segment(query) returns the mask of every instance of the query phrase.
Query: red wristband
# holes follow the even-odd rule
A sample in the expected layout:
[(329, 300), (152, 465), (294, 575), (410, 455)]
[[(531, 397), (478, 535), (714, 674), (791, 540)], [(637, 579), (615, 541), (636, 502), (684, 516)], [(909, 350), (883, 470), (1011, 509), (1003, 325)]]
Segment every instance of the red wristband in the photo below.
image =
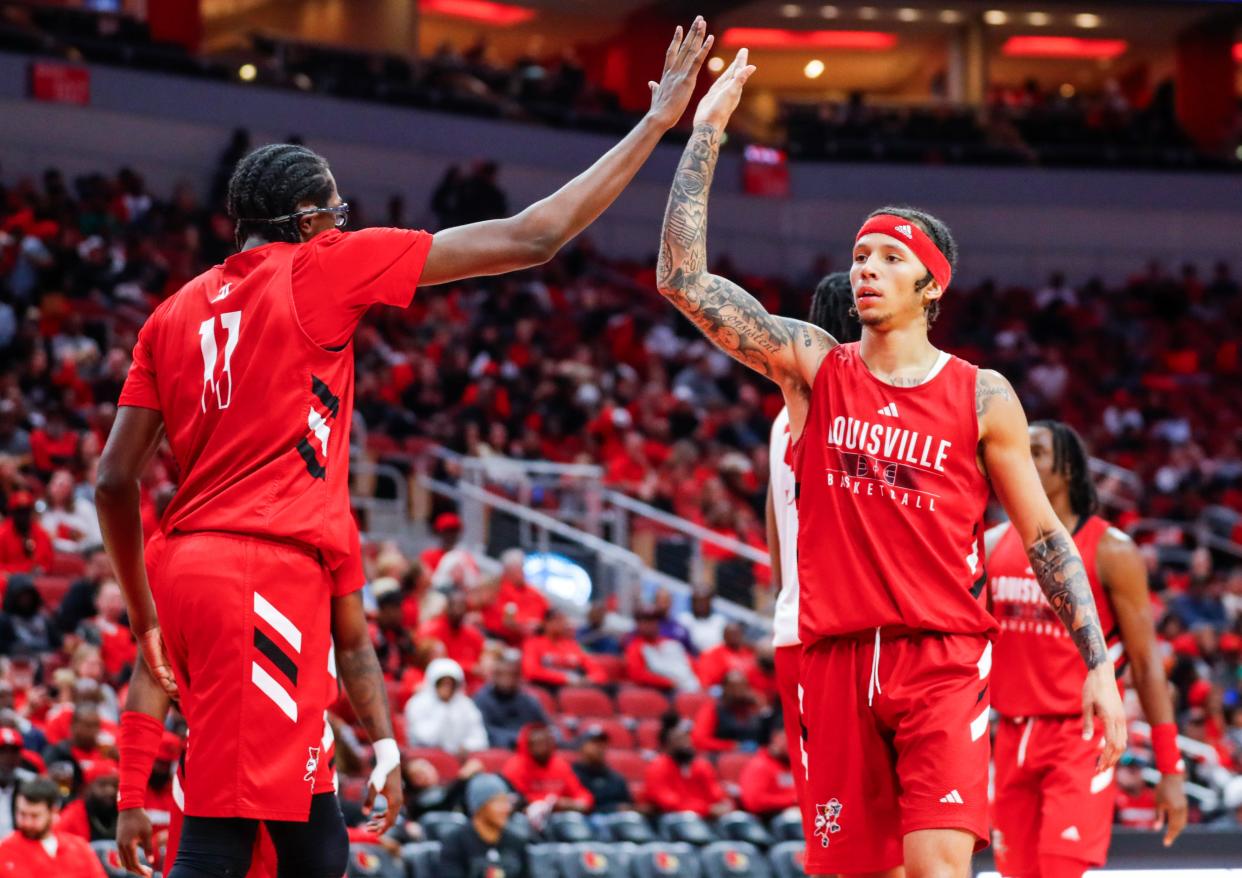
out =
[(126, 711), (121, 714), (118, 746), (120, 762), (118, 797), (118, 811), (144, 807), (148, 783), (164, 732), (162, 724), (150, 715), (135, 711)]
[(1178, 728), (1172, 721), (1151, 726), (1151, 742), (1156, 768), (1163, 774), (1174, 774), (1185, 773), (1185, 764), (1177, 743)]

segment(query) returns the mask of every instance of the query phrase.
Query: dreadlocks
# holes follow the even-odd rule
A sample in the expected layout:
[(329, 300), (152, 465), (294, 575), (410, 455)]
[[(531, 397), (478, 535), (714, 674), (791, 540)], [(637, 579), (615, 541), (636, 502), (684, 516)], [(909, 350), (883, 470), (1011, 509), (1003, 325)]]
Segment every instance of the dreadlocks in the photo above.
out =
[(848, 272), (834, 272), (822, 278), (814, 291), (807, 321), (823, 329), (841, 344), (856, 341), (860, 338), (861, 326), (857, 318), (849, 276)]
[(1038, 420), (1031, 425), (1046, 429), (1050, 432), (1053, 443), (1053, 470), (1066, 476), (1069, 486), (1070, 507), (1077, 516), (1089, 516), (1099, 509), (1099, 500), (1089, 469), (1089, 456), (1084, 442), (1076, 430), (1066, 423), (1055, 420)]
[(325, 208), (334, 188), (327, 161), (321, 156), (302, 146), (291, 144), (271, 144), (256, 149), (239, 161), (228, 184), (227, 205), (228, 213), (236, 223), (235, 233), (239, 248), (247, 238), (254, 236), (270, 242), (298, 243), (300, 239), (296, 220), (274, 223), (264, 221), (294, 213), (302, 203), (309, 202)]
[[(908, 220), (916, 224), (927, 234), (949, 263), (951, 270), (956, 271), (958, 255), (958, 248), (950, 230), (944, 222), (924, 211), (915, 208), (886, 206), (875, 211), (868, 215), (868, 219), (881, 214), (897, 216)], [(925, 309), (928, 328), (933, 324), (940, 311), (940, 299), (929, 302)], [(926, 275), (915, 284), (915, 291), (920, 292), (935, 279), (929, 270)]]

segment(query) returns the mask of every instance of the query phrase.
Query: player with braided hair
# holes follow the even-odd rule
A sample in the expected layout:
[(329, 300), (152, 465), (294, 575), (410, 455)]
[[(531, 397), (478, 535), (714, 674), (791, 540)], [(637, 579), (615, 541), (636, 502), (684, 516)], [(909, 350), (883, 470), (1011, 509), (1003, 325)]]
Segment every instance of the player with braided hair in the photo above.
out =
[[(324, 711), (335, 695), (322, 670), (330, 665), (333, 581), (352, 556), (348, 472), (354, 381), (353, 333), (364, 313), (375, 303), (406, 307), (418, 286), (506, 272), (544, 263), (611, 205), (684, 111), (713, 40), (700, 17), (685, 34), (679, 26), (666, 52), (662, 79), (651, 83), (652, 107), (629, 134), (576, 179), (514, 216), (429, 233), (390, 227), (343, 232), (349, 214), (326, 159), (302, 146), (279, 144), (260, 148), (239, 162), (227, 191), (239, 252), (197, 277), (159, 306), (141, 330), (112, 431), (100, 461), (96, 496), (101, 526), (147, 666), (169, 696), (178, 697), (191, 731), (185, 763), (185, 830), (170, 878), (237, 875), (245, 871), (248, 854), (232, 842), (241, 823), (318, 823), (303, 850), (279, 852), (279, 878), (339, 878), (346, 866), (339, 809), (315, 786), (325, 754)], [(384, 831), (402, 807), (399, 759), (380, 668), (370, 643), (336, 654), (336, 671), (374, 745), (377, 765), (369, 783), (368, 803), (382, 791), (389, 805)], [(153, 575), (162, 585), (153, 599), (144, 564), (138, 479), (165, 433), (183, 479), (159, 526), (168, 540)], [(360, 601), (343, 608), (361, 622)]]

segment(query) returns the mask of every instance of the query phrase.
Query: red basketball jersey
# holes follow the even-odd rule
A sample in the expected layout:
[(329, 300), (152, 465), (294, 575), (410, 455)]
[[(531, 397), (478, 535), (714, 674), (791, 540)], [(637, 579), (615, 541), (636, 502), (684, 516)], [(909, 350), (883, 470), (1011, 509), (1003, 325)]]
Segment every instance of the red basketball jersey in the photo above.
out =
[(815, 377), (806, 425), (795, 449), (799, 523), (800, 634), (804, 647), (817, 640), (887, 626), (951, 633), (992, 633), (996, 624), (983, 605), (982, 518), (990, 490), (977, 465), (978, 425), (975, 404), (976, 366), (944, 353), (922, 385), (898, 388), (878, 380), (862, 361), (858, 343), (839, 345), (828, 354)]
[[(1082, 687), (1088, 671), (1071, 636), (1047, 600), (1035, 577), (1026, 552), (1014, 527), (1008, 526), (987, 562), (993, 613), (1001, 627), (993, 652), (992, 705), (1001, 714), (1010, 717), (1081, 714), (1082, 707)], [(1104, 519), (1092, 516), (1082, 523), (1073, 535), (1086, 569), (1110, 655), (1121, 670), (1124, 656), (1113, 606), (1098, 577), (1097, 551), (1100, 540), (1111, 526)]]
[(409, 305), (432, 241), (428, 233), (391, 229), (370, 229), (352, 233), (326, 232), (303, 244), (272, 243), (237, 254), (192, 280), (159, 307), (142, 328), (119, 404), (159, 410), (183, 480), (161, 523), (164, 532), (222, 531), (289, 541), (320, 551), (325, 564), (333, 570), (349, 558), (353, 531), (348, 492), (349, 434), (353, 410), (354, 353), (351, 341), (332, 351), (313, 341), (299, 317), (297, 302), (321, 320), (326, 317), (350, 332), (371, 304)]

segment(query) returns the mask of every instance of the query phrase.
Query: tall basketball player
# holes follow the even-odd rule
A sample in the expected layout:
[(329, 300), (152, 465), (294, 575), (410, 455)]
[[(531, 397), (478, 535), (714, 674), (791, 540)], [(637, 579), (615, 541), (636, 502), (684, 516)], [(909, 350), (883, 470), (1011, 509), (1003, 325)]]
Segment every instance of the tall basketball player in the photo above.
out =
[(1124, 714), (1085, 569), (1073, 541), (1049, 504), (1031, 460), (1025, 413), (1006, 379), (934, 348), (927, 333), (951, 280), (957, 247), (945, 224), (921, 211), (886, 207), (865, 219), (852, 248), (851, 285), (863, 329), (860, 343), (842, 345), (817, 326), (771, 315), (745, 289), (707, 270), (707, 200), (725, 126), (752, 71), (744, 48), (698, 104), (692, 134), (675, 175), (662, 230), (657, 276), (659, 289), (722, 350), (780, 385), (788, 407), (798, 487), (802, 717), (807, 730), (807, 799), (814, 828), (806, 859), (808, 873), (897, 874), (902, 865), (913, 878), (969, 874), (971, 852), (987, 844), (988, 688), (995, 622), (984, 607), (983, 514), (991, 487), (1007, 511), (1039, 582), (1087, 665), (1082, 704), (1087, 721), (1103, 720), (1105, 743), (1099, 759), (1101, 770), (1117, 762), (1126, 742)]

